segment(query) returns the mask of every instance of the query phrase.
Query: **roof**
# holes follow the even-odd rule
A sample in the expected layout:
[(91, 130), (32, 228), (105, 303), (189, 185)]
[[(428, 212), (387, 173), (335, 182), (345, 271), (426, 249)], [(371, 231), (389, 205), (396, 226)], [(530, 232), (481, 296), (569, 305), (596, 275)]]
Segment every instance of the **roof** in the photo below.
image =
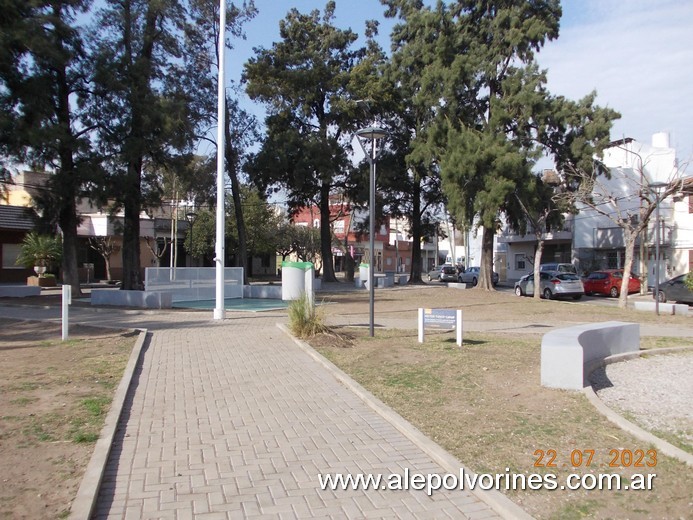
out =
[(32, 208), (21, 206), (0, 205), (0, 229), (11, 230), (30, 231), (34, 229), (36, 224), (36, 214)]

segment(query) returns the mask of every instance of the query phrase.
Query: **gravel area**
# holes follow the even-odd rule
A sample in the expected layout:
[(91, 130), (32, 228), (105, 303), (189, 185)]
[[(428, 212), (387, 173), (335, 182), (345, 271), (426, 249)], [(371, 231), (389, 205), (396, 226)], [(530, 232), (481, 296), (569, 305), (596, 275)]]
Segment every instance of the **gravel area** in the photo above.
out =
[(693, 447), (693, 352), (637, 358), (628, 361), (611, 364), (593, 373), (592, 378), (593, 386), (599, 397), (605, 404), (628, 418), (633, 418), (642, 427), (652, 432), (661, 431), (671, 433)]

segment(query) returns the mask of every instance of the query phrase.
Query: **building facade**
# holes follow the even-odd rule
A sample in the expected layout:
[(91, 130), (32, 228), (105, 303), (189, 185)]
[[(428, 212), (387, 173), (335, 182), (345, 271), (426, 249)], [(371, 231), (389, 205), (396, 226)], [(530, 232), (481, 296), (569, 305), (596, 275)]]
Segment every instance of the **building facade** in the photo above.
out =
[[(629, 138), (617, 141), (604, 151), (603, 161), (610, 171), (610, 178), (601, 178), (594, 188), (610, 195), (619, 209), (606, 215), (582, 204), (577, 204), (577, 214), (567, 215), (562, 229), (543, 234), (545, 244), (541, 262), (570, 262), (583, 274), (598, 269), (623, 267), (625, 258), (625, 245), (623, 231), (618, 225), (617, 218), (638, 218), (642, 201), (641, 194), (650, 184), (679, 182), (683, 188), (678, 195), (662, 200), (659, 205), (660, 249), (660, 281), (688, 272), (693, 264), (693, 207), (687, 187), (686, 172), (679, 171), (675, 149), (670, 147), (667, 134), (654, 134), (651, 143), (643, 143)], [(497, 241), (506, 245), (508, 262), (508, 280), (516, 280), (532, 271), (537, 240), (533, 232), (521, 236), (505, 228)], [(654, 214), (645, 232), (636, 239), (633, 270), (637, 275), (646, 276), (650, 286), (654, 284), (655, 262), (655, 234), (656, 224)]]

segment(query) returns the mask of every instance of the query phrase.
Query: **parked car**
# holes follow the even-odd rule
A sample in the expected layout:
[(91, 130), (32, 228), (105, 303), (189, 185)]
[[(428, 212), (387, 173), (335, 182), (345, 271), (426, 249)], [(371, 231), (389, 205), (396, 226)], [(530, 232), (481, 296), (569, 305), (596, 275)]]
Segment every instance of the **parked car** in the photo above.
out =
[[(576, 300), (580, 300), (585, 292), (581, 281), (577, 274), (564, 272), (550, 271), (542, 271), (540, 274), (540, 293), (543, 298), (548, 299), (563, 297), (570, 297)], [(532, 296), (534, 293), (534, 274), (532, 273), (523, 277), (515, 283), (514, 288), (516, 296)]]
[(566, 272), (570, 273), (577, 274), (577, 271), (574, 265), (570, 263), (546, 263), (540, 265), (540, 271), (549, 271)]
[(443, 265), (441, 273), (439, 279), (441, 281), (446, 281), (457, 282), (458, 272), (456, 267), (451, 265)]
[(440, 266), (435, 266), (429, 271), (427, 275), (428, 281), (436, 280), (440, 280), (440, 276), (442, 272), (442, 265), (438, 265)]
[(659, 284), (658, 301), (665, 304), (667, 301), (687, 303), (693, 303), (693, 292), (687, 288), (684, 282), (687, 274), (683, 274)]
[[(621, 289), (623, 274), (623, 270), (610, 269), (608, 270), (594, 271), (583, 279), (584, 290), (586, 295), (590, 295), (595, 293), (607, 295), (615, 298), (619, 296)], [(641, 283), (637, 275), (631, 273), (628, 289), (628, 294), (639, 292)]]
[[(480, 277), (480, 267), (469, 267), (457, 276), (460, 283), (470, 283), (474, 286), (476, 286)], [(499, 275), (494, 271), (492, 275), (492, 282), (494, 286), (498, 284), (499, 279)]]
[(434, 267), (427, 275), (429, 281), (435, 280), (442, 281), (457, 281), (457, 268), (449, 264), (444, 264), (439, 266)]

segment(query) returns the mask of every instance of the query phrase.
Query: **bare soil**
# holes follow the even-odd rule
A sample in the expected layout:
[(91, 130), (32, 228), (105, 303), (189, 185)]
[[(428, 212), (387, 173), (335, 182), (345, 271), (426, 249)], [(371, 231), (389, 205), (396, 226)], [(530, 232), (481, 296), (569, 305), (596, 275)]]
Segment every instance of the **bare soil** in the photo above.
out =
[(69, 341), (62, 342), (59, 323), (0, 320), (0, 414), (0, 473), (3, 482), (0, 488), (0, 517), (15, 519), (61, 518), (68, 516), (71, 503), (76, 493), (109, 408), (113, 393), (120, 380), (136, 338), (133, 333), (78, 326), (71, 326)]
[[(376, 324), (399, 323), (402, 315), (413, 321), (410, 329), (376, 329), (375, 338), (370, 338), (365, 327), (335, 327), (335, 335), (314, 337), (310, 344), (475, 472), (497, 474), (556, 474), (561, 485), (569, 474), (617, 474), (628, 480), (635, 474), (656, 474), (652, 491), (543, 490), (507, 491), (508, 496), (535, 517), (542, 519), (622, 518), (637, 519), (691, 519), (693, 475), (688, 467), (661, 454), (653, 454), (650, 447), (611, 424), (591, 406), (582, 393), (547, 389), (540, 386), (540, 333), (523, 332), (542, 324), (565, 325), (597, 321), (616, 320), (660, 323), (664, 326), (689, 327), (691, 317), (655, 316), (631, 310), (554, 301), (539, 301), (491, 292), (426, 287), (376, 293)], [(465, 331), (463, 348), (458, 348), (451, 332), (428, 334), (424, 344), (417, 343), (415, 313), (417, 307), (462, 308), (466, 327), (483, 329), (474, 333)], [(340, 323), (351, 313), (360, 317), (367, 313), (367, 293), (333, 294), (328, 299), (335, 304), (323, 306), (327, 322)], [(643, 338), (641, 348), (692, 345), (691, 339), (663, 338)], [(627, 450), (645, 454), (640, 464), (619, 457)], [(501, 331), (485, 332), (502, 323)]]

